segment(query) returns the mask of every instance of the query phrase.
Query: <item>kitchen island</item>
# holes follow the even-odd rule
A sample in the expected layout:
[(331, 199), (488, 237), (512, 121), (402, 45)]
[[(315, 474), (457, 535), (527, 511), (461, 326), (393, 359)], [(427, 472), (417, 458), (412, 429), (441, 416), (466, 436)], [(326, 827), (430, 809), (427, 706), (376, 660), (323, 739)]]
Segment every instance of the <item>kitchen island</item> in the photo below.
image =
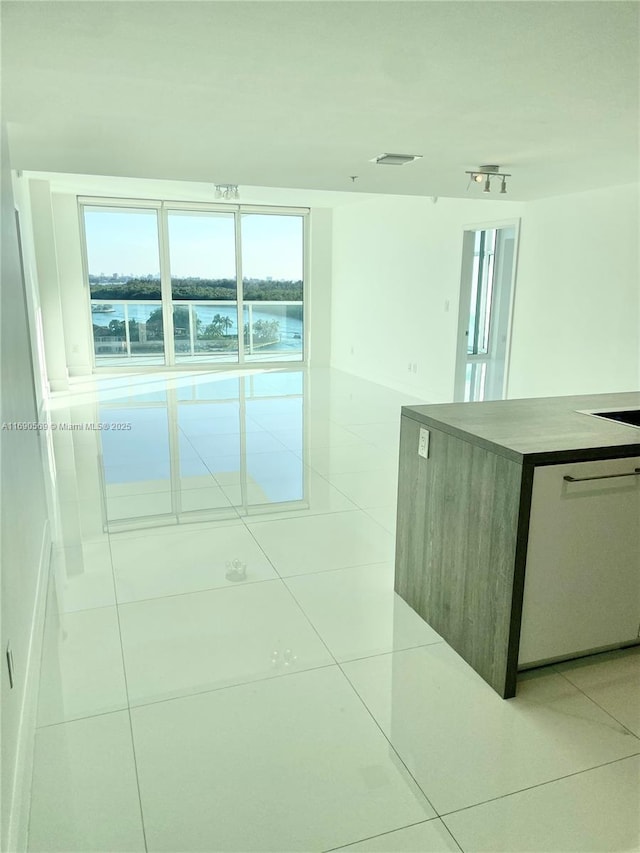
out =
[(640, 428), (591, 414), (640, 409), (640, 392), (403, 407), (401, 418), (395, 589), (503, 698), (515, 696), (518, 670), (640, 642)]

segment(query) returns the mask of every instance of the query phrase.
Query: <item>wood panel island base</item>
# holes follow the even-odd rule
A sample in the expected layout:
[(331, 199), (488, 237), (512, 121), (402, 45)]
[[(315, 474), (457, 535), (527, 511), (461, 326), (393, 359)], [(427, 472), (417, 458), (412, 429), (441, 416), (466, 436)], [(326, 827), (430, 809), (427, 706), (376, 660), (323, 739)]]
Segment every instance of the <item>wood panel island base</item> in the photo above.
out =
[[(515, 696), (518, 670), (614, 648), (640, 643), (640, 429), (633, 424), (640, 406), (640, 392), (613, 394), (403, 407), (401, 418), (395, 581), (396, 592), (505, 699)], [(609, 419), (614, 412), (621, 413), (622, 420)]]

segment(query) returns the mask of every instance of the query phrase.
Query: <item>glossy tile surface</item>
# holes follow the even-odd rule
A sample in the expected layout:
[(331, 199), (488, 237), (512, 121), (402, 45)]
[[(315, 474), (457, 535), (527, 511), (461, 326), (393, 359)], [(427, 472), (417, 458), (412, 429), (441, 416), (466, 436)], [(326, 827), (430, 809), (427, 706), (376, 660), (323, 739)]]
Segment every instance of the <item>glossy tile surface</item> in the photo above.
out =
[(51, 399), (52, 417), (60, 422), (127, 421), (130, 432), (62, 431), (52, 434), (58, 489), (52, 526), (54, 545), (43, 644), (31, 819), (31, 851), (140, 851), (159, 851), (284, 851), (322, 853), (336, 849), (394, 853), (461, 850), (631, 850), (638, 840), (639, 649), (554, 666), (521, 679), (515, 700), (502, 701), (393, 591), (398, 443), (401, 406), (421, 401), (328, 368), (109, 376), (78, 382), (72, 393)]
[(41, 726), (127, 708), (127, 698), (117, 612), (115, 606), (60, 614), (55, 611), (55, 595), (50, 595), (45, 622), (45, 632), (40, 681), (38, 723)]
[(338, 849), (342, 851), (351, 851), (359, 853), (458, 853), (460, 848), (442, 821), (437, 818), (429, 821), (382, 835), (364, 840)]
[(132, 718), (148, 847), (149, 851), (294, 851), (325, 850), (372, 833), (379, 833), (435, 815), (338, 669), (332, 667), (132, 710)]
[(303, 518), (257, 523), (252, 526), (252, 533), (282, 577), (323, 571), (384, 561), (392, 559), (394, 544), (392, 536), (362, 511), (355, 511)]
[(443, 641), (393, 590), (394, 571), (392, 564), (376, 564), (287, 578), (287, 585), (338, 662), (431, 643)]
[(69, 612), (107, 606), (115, 604), (115, 592), (109, 543), (107, 542), (74, 544), (66, 548), (54, 548), (52, 556), (52, 568), (58, 593), (58, 604), (64, 611)]
[(95, 851), (131, 853), (145, 849), (128, 712), (119, 712), (49, 727), (39, 730), (36, 739), (29, 835), (29, 853), (56, 851), (63, 853)]
[(490, 853), (524, 853), (529, 850), (544, 853), (560, 853), (594, 851), (636, 851), (640, 849), (640, 757), (635, 756), (496, 800), (492, 802), (446, 816), (444, 821), (464, 851), (486, 851)]
[(116, 535), (112, 536), (111, 545), (117, 595), (119, 603), (172, 595), (226, 586), (232, 583), (226, 578), (231, 561), (237, 560), (246, 565), (247, 582), (267, 580), (277, 577), (273, 567), (250, 533), (243, 527), (231, 527), (194, 531), (178, 528), (160, 537), (148, 532), (138, 537), (121, 541)]
[(640, 752), (640, 741), (559, 674), (543, 670), (520, 681), (517, 697), (505, 702), (451, 649), (443, 643), (344, 664), (342, 669), (438, 811), (443, 814)]
[(230, 588), (161, 598), (123, 605), (120, 609), (122, 638), (130, 702), (134, 705), (278, 676), (334, 663), (333, 659), (282, 582), (278, 580), (261, 583), (235, 584)]
[(555, 669), (640, 738), (640, 646), (628, 649), (590, 657), (557, 665)]

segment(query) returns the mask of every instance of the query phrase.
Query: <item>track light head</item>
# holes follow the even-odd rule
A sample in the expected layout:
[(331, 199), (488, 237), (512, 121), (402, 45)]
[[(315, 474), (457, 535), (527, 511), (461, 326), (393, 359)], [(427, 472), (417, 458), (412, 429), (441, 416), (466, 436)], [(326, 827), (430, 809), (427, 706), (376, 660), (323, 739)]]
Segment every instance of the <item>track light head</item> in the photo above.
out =
[(484, 183), (483, 193), (491, 193), (490, 179), (493, 177), (501, 179), (501, 183), (500, 194), (506, 194), (506, 178), (512, 176), (508, 173), (501, 173), (498, 165), (482, 165), (478, 170), (468, 171), (464, 173), (470, 176), (470, 181), (476, 183)]

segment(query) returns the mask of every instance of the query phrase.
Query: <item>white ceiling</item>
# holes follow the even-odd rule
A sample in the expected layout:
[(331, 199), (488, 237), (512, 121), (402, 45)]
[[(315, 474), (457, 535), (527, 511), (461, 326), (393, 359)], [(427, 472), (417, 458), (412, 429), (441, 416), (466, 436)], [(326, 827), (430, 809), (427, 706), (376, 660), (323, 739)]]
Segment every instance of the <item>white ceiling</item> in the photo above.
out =
[[(584, 0), (507, 0), (308, 0), (153, 0), (95, 0), (41, 2), (2, 0), (3, 115), (9, 126), (12, 166), (19, 169), (290, 188), (482, 198), (481, 186), (469, 187), (465, 170), (494, 162), (512, 174), (507, 200), (526, 200), (639, 180), (640, 78), (639, 2)], [(421, 153), (424, 159), (405, 166), (377, 166), (368, 161), (382, 152)]]

